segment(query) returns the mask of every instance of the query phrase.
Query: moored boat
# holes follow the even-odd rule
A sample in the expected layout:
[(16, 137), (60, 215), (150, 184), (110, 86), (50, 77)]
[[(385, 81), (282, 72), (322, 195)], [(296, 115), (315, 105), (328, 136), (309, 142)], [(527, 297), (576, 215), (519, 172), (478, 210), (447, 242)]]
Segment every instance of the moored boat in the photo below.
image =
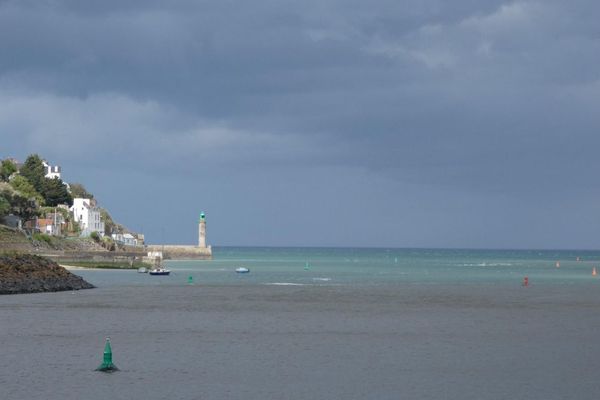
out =
[(236, 273), (248, 273), (251, 271), (248, 268), (244, 267), (239, 267), (235, 269)]
[(151, 275), (169, 275), (171, 271), (167, 269), (163, 268), (157, 268), (150, 270), (148, 273)]

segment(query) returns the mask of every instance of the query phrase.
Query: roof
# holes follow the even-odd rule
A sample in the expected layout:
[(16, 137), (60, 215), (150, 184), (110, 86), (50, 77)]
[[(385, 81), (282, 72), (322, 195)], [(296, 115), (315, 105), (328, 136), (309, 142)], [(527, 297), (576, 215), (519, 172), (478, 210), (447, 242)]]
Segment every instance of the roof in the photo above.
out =
[(38, 226), (42, 226), (53, 225), (53, 220), (48, 218), (39, 218), (37, 221)]

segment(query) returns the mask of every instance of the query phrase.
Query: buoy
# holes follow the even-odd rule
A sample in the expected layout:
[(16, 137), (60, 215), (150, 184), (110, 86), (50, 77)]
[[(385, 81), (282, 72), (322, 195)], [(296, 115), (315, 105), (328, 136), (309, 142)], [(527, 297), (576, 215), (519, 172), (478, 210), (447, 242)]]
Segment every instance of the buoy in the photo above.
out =
[(103, 355), (103, 361), (101, 365), (95, 371), (107, 372), (111, 372), (118, 371), (118, 368), (113, 364), (112, 359), (112, 352), (110, 342), (110, 338), (107, 337)]
[(526, 277), (524, 277), (522, 286), (527, 287), (528, 287), (529, 283), (527, 275)]
[(306, 262), (305, 265), (304, 270), (308, 271), (310, 266), (308, 262)]
[(556, 261), (556, 268), (560, 268), (560, 262), (558, 261)]
[(597, 274), (596, 268), (594, 267), (593, 266), (592, 272), (592, 276), (596, 276)]
[(188, 284), (193, 284), (193, 277), (190, 275), (188, 278)]

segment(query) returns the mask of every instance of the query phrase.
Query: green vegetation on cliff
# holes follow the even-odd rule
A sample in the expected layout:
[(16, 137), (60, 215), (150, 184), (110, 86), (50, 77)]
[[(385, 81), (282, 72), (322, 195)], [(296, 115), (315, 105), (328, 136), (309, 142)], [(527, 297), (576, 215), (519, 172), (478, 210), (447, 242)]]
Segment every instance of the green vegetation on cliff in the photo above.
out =
[[(11, 214), (17, 216), (12, 221), (15, 225), (20, 218), (23, 227), (31, 234), (39, 225), (44, 232), (47, 222), (38, 225), (36, 218), (50, 218), (60, 224), (60, 235), (67, 236), (79, 236), (81, 229), (79, 222), (75, 220), (68, 207), (72, 205), (74, 198), (83, 198), (90, 199), (90, 206), (97, 207), (93, 194), (81, 183), (73, 183), (68, 185), (58, 178), (46, 178), (47, 168), (45, 162), (38, 154), (31, 154), (19, 168), (11, 159), (3, 160), (0, 164), (0, 224), (6, 223), (6, 217)], [(104, 222), (104, 237), (94, 232), (92, 238), (100, 246), (109, 251), (124, 250), (125, 246), (111, 239), (111, 234), (134, 233), (114, 220), (106, 209), (99, 207), (101, 221)], [(32, 241), (47, 245), (54, 250), (64, 247), (61, 243), (62, 238), (41, 236), (37, 233)], [(53, 225), (52, 230), (59, 231)]]
[(41, 159), (36, 153), (28, 157), (18, 172), (16, 166), (11, 160), (3, 160), (0, 169), (0, 218), (12, 213), (26, 220), (40, 215), (40, 207), (44, 205), (54, 207), (60, 204), (72, 205), (73, 199), (66, 185), (60, 178), (46, 178), (46, 170)]
[(75, 198), (84, 198), (93, 199), (94, 195), (87, 190), (82, 183), (71, 183), (70, 186), (71, 193), (74, 199)]
[(28, 157), (19, 171), (19, 175), (28, 180), (35, 189), (43, 198), (44, 205), (51, 206), (56, 206), (60, 204), (68, 204), (70, 207), (73, 203), (73, 199), (66, 186), (60, 178), (46, 178), (46, 169), (41, 158), (36, 153)]
[(7, 159), (8, 160), (3, 160), (1, 164), (0, 165), (0, 180), (4, 181), (8, 181), (9, 177), (18, 170), (16, 166), (12, 161)]
[(68, 251), (73, 252), (82, 251), (86, 252), (93, 251), (107, 251), (104, 247), (89, 238), (71, 237), (66, 238), (37, 233), (30, 237), (19, 230), (0, 225), (0, 254), (5, 250), (9, 251), (34, 252), (59, 251)]

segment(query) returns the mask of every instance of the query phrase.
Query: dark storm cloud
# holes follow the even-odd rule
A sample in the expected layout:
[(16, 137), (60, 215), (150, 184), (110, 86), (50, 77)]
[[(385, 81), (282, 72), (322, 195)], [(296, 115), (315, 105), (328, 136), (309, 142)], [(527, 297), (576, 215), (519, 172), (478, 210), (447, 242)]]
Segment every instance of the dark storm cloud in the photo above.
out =
[(471, 192), (531, 195), (558, 187), (586, 188), (600, 167), (594, 152), (599, 145), (600, 45), (599, 5), (591, 1), (384, 1), (354, 1), (258, 2), (60, 1), (0, 1), (0, 128), (3, 138), (17, 132), (19, 139), (8, 138), (9, 150), (26, 152), (43, 145), (53, 158), (69, 157), (81, 164), (96, 162), (81, 151), (94, 147), (108, 164), (156, 174), (191, 174), (200, 169), (230, 170), (238, 166), (263, 171), (300, 166), (360, 170), (398, 182)]

